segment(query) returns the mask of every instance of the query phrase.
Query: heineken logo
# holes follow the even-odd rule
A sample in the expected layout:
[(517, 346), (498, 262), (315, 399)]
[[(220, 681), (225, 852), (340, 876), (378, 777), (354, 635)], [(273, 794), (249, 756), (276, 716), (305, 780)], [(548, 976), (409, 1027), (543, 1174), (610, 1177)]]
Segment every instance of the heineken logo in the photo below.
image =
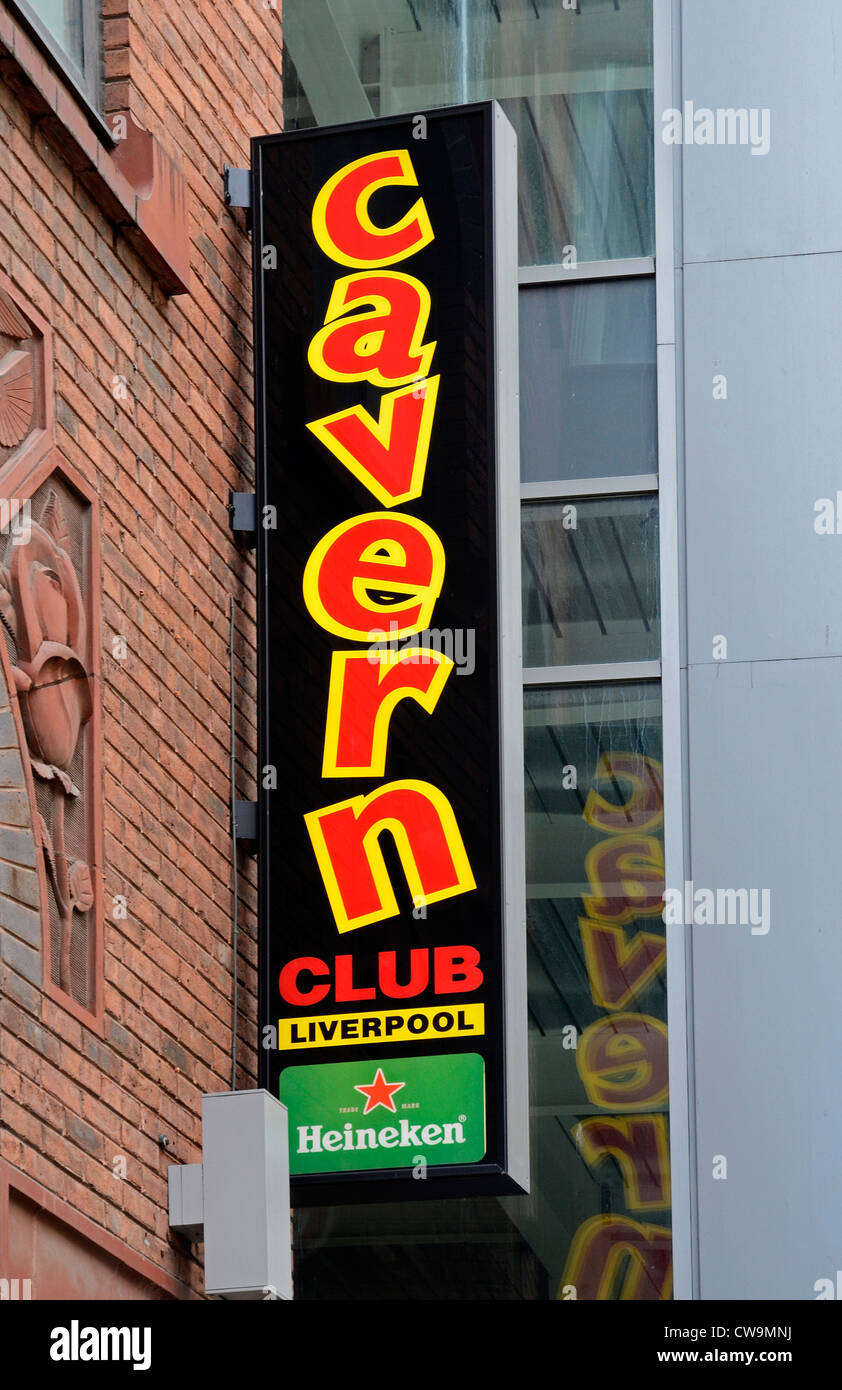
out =
[(291, 1172), (299, 1174), (409, 1167), (420, 1157), (430, 1166), (480, 1161), (485, 1155), (485, 1092), (483, 1059), (474, 1053), (438, 1057), (388, 1059), (377, 1065), (369, 1061), (286, 1068), (281, 1078), (280, 1098), (289, 1110)]
[(361, 1084), (355, 1085), (354, 1089), (367, 1097), (363, 1115), (367, 1114), (379, 1105), (394, 1113), (396, 1108), (393, 1098), (394, 1093), (400, 1090), (405, 1086), (405, 1082), (395, 1082), (391, 1084), (385, 1080), (382, 1068), (378, 1068), (373, 1082), (369, 1085)]

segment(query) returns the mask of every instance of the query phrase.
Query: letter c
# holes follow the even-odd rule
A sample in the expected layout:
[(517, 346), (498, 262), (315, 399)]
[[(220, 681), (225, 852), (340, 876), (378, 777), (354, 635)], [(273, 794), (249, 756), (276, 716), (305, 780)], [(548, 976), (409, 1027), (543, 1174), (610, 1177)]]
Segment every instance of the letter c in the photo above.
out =
[(282, 969), (279, 976), (279, 991), (283, 999), (288, 1003), (299, 1005), (315, 1004), (322, 1000), (329, 992), (330, 984), (315, 985), (305, 991), (298, 988), (298, 976), (308, 971), (314, 977), (329, 977), (330, 972), (326, 964), (318, 958), (310, 957), (302, 957), (290, 961)]
[(344, 166), (331, 176), (317, 195), (312, 216), (313, 230), (318, 243), (327, 256), (340, 264), (366, 269), (388, 266), (415, 254), (435, 238), (423, 199), (419, 198), (399, 221), (385, 228), (375, 225), (369, 213), (369, 200), (378, 189), (388, 186), (418, 187), (418, 183), (408, 151), (400, 149), (369, 154)]

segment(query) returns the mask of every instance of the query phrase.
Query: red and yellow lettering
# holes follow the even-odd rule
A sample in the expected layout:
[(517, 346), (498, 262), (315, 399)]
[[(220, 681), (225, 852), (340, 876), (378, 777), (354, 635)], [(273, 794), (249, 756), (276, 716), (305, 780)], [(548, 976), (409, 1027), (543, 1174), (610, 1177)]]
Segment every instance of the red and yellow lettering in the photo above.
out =
[(385, 773), (386, 751), (390, 721), (395, 707), (402, 699), (412, 698), (429, 714), (433, 711), (454, 664), (448, 657), (431, 649), (413, 647), (394, 652), (334, 652), (332, 660), (322, 777), (381, 776)]
[(576, 1052), (577, 1067), (589, 1100), (598, 1106), (626, 1111), (644, 1110), (664, 1102), (668, 1094), (667, 1031), (663, 1023), (651, 1017), (632, 1013), (615, 1015), (597, 1020), (582, 1033)]
[(399, 984), (397, 980), (397, 952), (393, 951), (378, 953), (378, 976), (380, 988), (384, 995), (392, 999), (415, 997), (427, 988), (429, 981), (429, 951), (425, 948), (410, 950), (410, 978), (407, 984)]
[(343, 955), (335, 957), (335, 994), (337, 1002), (353, 1002), (365, 1000), (373, 1000), (376, 996), (376, 989), (372, 987), (355, 987), (353, 983), (353, 955)]
[(310, 1005), (322, 1001), (330, 991), (330, 984), (312, 985), (307, 991), (299, 988), (298, 980), (301, 974), (308, 973), (315, 977), (329, 977), (330, 972), (327, 966), (322, 960), (312, 957), (301, 957), (287, 963), (279, 974), (279, 992), (286, 1002), (298, 1005)]
[(304, 601), (311, 615), (326, 631), (347, 639), (372, 642), (389, 631), (392, 637), (400, 637), (427, 628), (443, 582), (446, 557), (440, 540), (430, 527), (418, 519), (401, 514), (376, 512), (360, 515), (339, 524), (320, 540), (306, 564), (303, 582)]
[(630, 939), (623, 928), (585, 918), (579, 918), (579, 922), (591, 992), (595, 1003), (606, 1009), (622, 1009), (650, 983), (664, 969), (666, 957), (666, 939), (650, 933), (639, 932)]
[(440, 378), (436, 376), (384, 395), (381, 399), (379, 416), (376, 421), (363, 405), (356, 405), (308, 424), (308, 428), (372, 494), (384, 506), (389, 507), (419, 497), (422, 492)]
[(609, 833), (642, 833), (657, 828), (663, 820), (663, 784), (661, 764), (654, 759), (630, 752), (604, 752), (600, 759), (594, 780), (631, 783), (631, 792), (622, 806), (608, 801), (593, 788), (589, 791), (583, 813), (584, 818), (590, 825)]
[(315, 201), (312, 218), (313, 229), (318, 244), (329, 258), (344, 265), (371, 268), (389, 265), (415, 254), (435, 238), (423, 199), (418, 199), (402, 219), (385, 228), (375, 226), (368, 212), (369, 201), (376, 190), (386, 186), (419, 186), (408, 150), (391, 150), (367, 155), (342, 167), (324, 184)]
[(382, 270), (339, 278), (335, 283), (325, 318), (325, 325), (312, 339), (308, 352), (308, 363), (317, 376), (340, 382), (367, 381), (378, 387), (390, 388), (428, 377), (436, 343), (423, 344), (430, 308), (430, 293), (419, 280), (400, 272)]
[(602, 841), (588, 851), (585, 861), (587, 878), (594, 891), (592, 895), (583, 895), (583, 903), (588, 916), (622, 924), (641, 916), (659, 916), (663, 913), (664, 868), (663, 844), (656, 838), (643, 836), (623, 836)]
[(484, 976), (479, 966), (481, 953), (472, 946), (434, 948), (434, 977), (436, 994), (444, 994), (470, 992), (480, 987), (483, 982)]
[[(432, 971), (434, 994), (439, 996), (472, 992), (480, 988), (484, 980), (479, 950), (466, 944), (431, 948), (423, 947), (409, 949), (408, 982), (398, 982), (398, 951), (382, 951), (377, 953), (377, 987), (354, 984), (354, 960), (350, 954), (333, 957), (336, 1001), (371, 1000), (379, 996), (389, 999), (412, 998), (428, 990)], [(331, 978), (331, 967), (319, 958), (299, 957), (287, 963), (279, 974), (279, 992), (286, 1003), (307, 1007), (324, 999), (330, 992), (330, 983), (303, 988), (300, 977), (308, 974), (316, 978)], [(406, 954), (402, 951), (400, 960), (405, 962)]]
[(414, 903), (428, 904), (473, 890), (476, 885), (453, 811), (445, 795), (427, 782), (408, 780), (389, 783), (373, 792), (304, 815), (338, 930), (344, 933), (399, 914), (399, 908), (378, 840), (381, 833), (387, 830), (392, 834)]
[[(560, 1299), (566, 1286), (574, 1286), (579, 1301), (654, 1301), (670, 1299), (672, 1291), (671, 1231), (667, 1228), (637, 1222), (627, 1217), (606, 1215), (592, 1217), (581, 1225), (573, 1239), (558, 1294)], [(615, 1287), (626, 1257), (631, 1257), (623, 1271), (620, 1289)]]
[(626, 1206), (635, 1211), (660, 1209), (670, 1206), (670, 1180), (669, 1149), (665, 1117), (661, 1115), (641, 1117), (589, 1117), (579, 1124), (581, 1153), (592, 1168), (610, 1154), (616, 1158), (622, 1174)]

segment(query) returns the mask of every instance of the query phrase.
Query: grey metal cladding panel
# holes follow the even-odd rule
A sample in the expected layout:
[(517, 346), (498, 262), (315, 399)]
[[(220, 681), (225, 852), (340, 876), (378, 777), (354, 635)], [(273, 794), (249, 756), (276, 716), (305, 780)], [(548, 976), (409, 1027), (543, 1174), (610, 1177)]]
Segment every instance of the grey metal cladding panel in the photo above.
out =
[(291, 1277), (289, 1231), (288, 1136), (286, 1108), (264, 1090), (204, 1095), (202, 1099), (205, 1285), (209, 1293), (260, 1291), (272, 1284), (283, 1297), (291, 1298)]
[[(685, 272), (685, 402), (688, 649), (690, 663), (711, 662), (713, 636), (726, 635), (729, 660), (842, 655), (842, 535), (817, 535), (815, 528), (817, 498), (834, 498), (842, 483), (840, 444), (842, 437), (842, 255), (689, 266)], [(713, 400), (713, 375), (727, 377), (727, 400)]]
[(816, 0), (795, 4), (790, 0), (685, 0), (682, 9), (683, 96), (698, 108), (770, 108), (770, 147), (768, 155), (751, 155), (750, 146), (685, 146), (683, 151), (685, 260), (690, 261), (838, 250), (842, 247), (842, 181), (833, 173), (838, 167), (838, 135), (842, 125), (842, 7), (837, 0)]
[[(693, 670), (689, 677), (690, 820), (692, 876), (696, 887), (745, 887), (771, 890), (769, 934), (752, 936), (749, 925), (692, 927), (700, 1234), (701, 1298), (814, 1300), (817, 1279), (834, 1278), (842, 1250), (842, 1091), (839, 1061), (842, 1050), (842, 924), (840, 920), (840, 767), (842, 763), (842, 659), (717, 666)], [(727, 1179), (712, 1179), (714, 1155), (727, 1157)]]

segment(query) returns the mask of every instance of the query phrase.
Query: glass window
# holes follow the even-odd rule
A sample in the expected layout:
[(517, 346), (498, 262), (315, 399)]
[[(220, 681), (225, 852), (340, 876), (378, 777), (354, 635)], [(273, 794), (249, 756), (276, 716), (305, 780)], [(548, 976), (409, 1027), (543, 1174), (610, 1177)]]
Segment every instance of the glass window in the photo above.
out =
[[(660, 686), (657, 682), (527, 690), (525, 697), (527, 884), (534, 1199), (503, 1199), (503, 1204), (549, 1274), (551, 1296), (587, 1300), (670, 1296), (669, 1152), (667, 1148), (665, 930), (661, 916), (663, 884)], [(615, 1257), (627, 1239), (628, 1262)], [(634, 1222), (650, 1227), (645, 1239)]]
[(60, 63), (73, 83), (94, 106), (99, 108), (101, 104), (101, 0), (15, 0), (16, 5), (43, 43)]
[(657, 472), (657, 436), (655, 282), (650, 276), (576, 284), (523, 287), (520, 293), (520, 391), (521, 469), (524, 482), (647, 474)]
[(521, 264), (558, 263), (572, 246), (579, 262), (653, 254), (652, 0), (579, 0), (578, 10), (564, 7), (560, 0), (339, 0), (315, 7), (312, 0), (284, 0), (284, 36), (287, 56), (284, 89), (286, 129), (314, 123), (325, 125), (382, 115), (423, 112), (433, 107), (494, 98), (500, 100), (518, 135), (520, 176), (519, 237)]
[(658, 506), (654, 493), (630, 496), (528, 504), (523, 509), (523, 658), (525, 667), (573, 665), (605, 662), (657, 660), (660, 653), (658, 562)]

